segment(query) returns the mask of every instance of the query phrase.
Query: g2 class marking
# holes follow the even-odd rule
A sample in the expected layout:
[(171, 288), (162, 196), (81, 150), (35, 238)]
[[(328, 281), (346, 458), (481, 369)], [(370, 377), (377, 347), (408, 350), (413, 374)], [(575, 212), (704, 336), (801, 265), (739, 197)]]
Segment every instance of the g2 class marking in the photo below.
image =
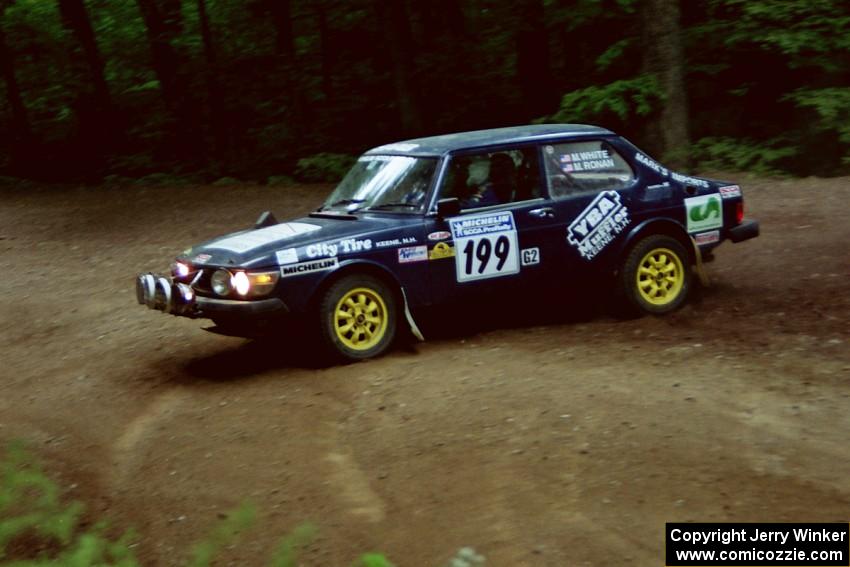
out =
[(540, 263), (540, 253), (538, 247), (531, 247), (533, 248), (522, 249), (521, 254), (521, 264), (524, 266), (534, 265)]

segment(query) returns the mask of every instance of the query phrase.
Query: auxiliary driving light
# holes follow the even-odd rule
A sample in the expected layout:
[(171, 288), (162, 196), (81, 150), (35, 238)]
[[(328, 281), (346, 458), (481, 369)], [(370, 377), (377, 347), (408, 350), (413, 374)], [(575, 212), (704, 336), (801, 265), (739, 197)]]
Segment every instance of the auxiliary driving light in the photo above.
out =
[(189, 275), (191, 270), (189, 265), (183, 262), (176, 261), (171, 265), (173, 275), (177, 278), (184, 278)]

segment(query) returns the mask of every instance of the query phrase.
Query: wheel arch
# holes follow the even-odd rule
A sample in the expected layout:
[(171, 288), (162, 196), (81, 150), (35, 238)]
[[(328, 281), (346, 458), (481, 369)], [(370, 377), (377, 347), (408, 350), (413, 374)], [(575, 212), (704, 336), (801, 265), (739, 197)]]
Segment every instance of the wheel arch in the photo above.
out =
[(632, 229), (620, 248), (618, 256), (621, 260), (625, 258), (634, 246), (644, 237), (655, 234), (660, 234), (669, 236), (680, 242), (688, 254), (688, 260), (693, 266), (696, 262), (695, 252), (693, 242), (684, 227), (679, 223), (671, 219), (665, 218), (647, 219)]
[(405, 300), (402, 290), (402, 285), (393, 273), (384, 266), (378, 263), (366, 260), (354, 260), (343, 263), (337, 270), (331, 272), (319, 282), (308, 302), (308, 310), (315, 310), (319, 301), (330, 286), (344, 277), (355, 274), (364, 274), (373, 276), (385, 283), (391, 291), (397, 307), (397, 317), (401, 314), (400, 321), (404, 321), (404, 312)]

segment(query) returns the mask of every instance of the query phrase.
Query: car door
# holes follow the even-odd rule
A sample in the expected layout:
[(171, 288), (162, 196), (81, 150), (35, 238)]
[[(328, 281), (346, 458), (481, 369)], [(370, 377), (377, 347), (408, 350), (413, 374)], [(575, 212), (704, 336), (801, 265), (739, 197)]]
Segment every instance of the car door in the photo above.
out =
[[(552, 204), (545, 195), (538, 147), (527, 145), (454, 154), (450, 157), (437, 197), (461, 199), (461, 214), (445, 219), (431, 217), (426, 221), (429, 252), (429, 271), (433, 303), (479, 299), (502, 293), (512, 293), (522, 286), (531, 289), (546, 277), (547, 267), (557, 248), (555, 241), (562, 231)], [(504, 164), (505, 171), (498, 172), (500, 160)], [(504, 157), (510, 157), (512, 166)]]
[(635, 221), (630, 210), (631, 193), (636, 183), (636, 172), (614, 144), (604, 139), (580, 139), (571, 141), (543, 144), (541, 153), (548, 191), (555, 214), (562, 226), (559, 266), (562, 277), (574, 279), (609, 264), (615, 260), (605, 254), (612, 242), (624, 237)]

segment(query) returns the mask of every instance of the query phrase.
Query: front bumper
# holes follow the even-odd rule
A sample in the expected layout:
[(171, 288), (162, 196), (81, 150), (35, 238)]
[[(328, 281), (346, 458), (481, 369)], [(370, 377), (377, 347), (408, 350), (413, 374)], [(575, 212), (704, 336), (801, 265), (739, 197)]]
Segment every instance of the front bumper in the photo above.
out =
[(253, 300), (238, 300), (211, 298), (196, 295), (190, 284), (175, 281), (170, 277), (148, 273), (139, 275), (136, 280), (136, 295), (138, 303), (169, 314), (193, 318), (214, 318), (220, 316), (249, 319), (266, 317), (286, 313), (290, 310), (280, 298), (272, 298)]
[(744, 220), (742, 223), (733, 228), (729, 229), (729, 237), (732, 242), (735, 243), (741, 242), (759, 236), (759, 224), (757, 220)]

